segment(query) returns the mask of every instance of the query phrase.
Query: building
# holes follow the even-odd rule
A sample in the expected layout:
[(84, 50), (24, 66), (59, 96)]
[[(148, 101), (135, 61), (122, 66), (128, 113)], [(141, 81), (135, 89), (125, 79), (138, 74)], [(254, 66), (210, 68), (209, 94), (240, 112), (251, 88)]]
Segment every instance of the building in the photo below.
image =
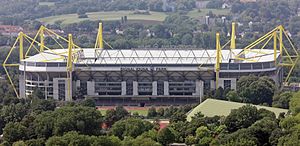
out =
[[(207, 99), (189, 112), (188, 114), (187, 112), (187, 121), (191, 121), (193, 116), (200, 112), (205, 116), (209, 117), (220, 116), (228, 116), (233, 109), (237, 109), (243, 106), (247, 105), (247, 103), (241, 103), (228, 101), (213, 99)], [(258, 109), (265, 109), (275, 113), (275, 115), (277, 118), (279, 117), (281, 113), (286, 114), (288, 113), (288, 109), (285, 109), (272, 107), (257, 105), (250, 104)], [(215, 108), (218, 107), (220, 108)]]
[(202, 1), (197, 0), (195, 3), (197, 9), (205, 9), (207, 4), (210, 2), (208, 1), (204, 1), (200, 0)]
[(5, 25), (0, 25), (0, 34), (4, 35), (5, 36), (18, 36), (19, 32), (23, 31), (23, 28), (19, 26)]
[[(19, 92), (15, 90), (19, 98), (27, 98), (36, 90), (42, 91), (45, 95), (45, 99), (52, 98), (58, 100), (72, 101), (74, 99), (87, 97), (96, 98), (100, 105), (113, 105), (117, 104), (130, 105), (175, 105), (201, 102), (203, 96), (211, 90), (221, 87), (224, 88), (236, 89), (236, 83), (241, 76), (246, 76), (252, 74), (259, 76), (269, 76), (280, 86), (283, 81), (283, 65), (280, 65), (280, 59), (283, 55), (277, 46), (281, 46), (284, 41), (275, 41), (279, 45), (274, 45), (274, 49), (253, 49), (257, 44), (251, 44), (243, 49), (235, 49), (235, 24), (233, 23), (230, 45), (230, 49), (222, 49), (220, 42), (220, 35), (216, 34), (216, 49), (207, 50), (196, 48), (156, 48), (108, 49), (103, 49), (102, 30), (102, 24), (100, 25), (96, 44), (96, 48), (79, 48), (73, 43), (71, 34), (69, 36), (68, 49), (59, 49), (41, 50), (45, 48), (43, 38), (40, 39), (42, 43), (37, 43), (41, 48), (40, 53), (30, 56), (23, 57), (23, 47), (20, 47), (19, 82)], [(284, 33), (283, 27), (279, 26), (271, 32), (267, 36), (263, 36), (259, 41), (276, 37), (270, 34)], [(296, 64), (289, 64), (286, 61), (284, 64), (288, 66), (293, 66)], [(11, 65), (3, 63), (4, 68)], [(12, 49), (17, 48), (13, 45)]]
[[(190, 103), (199, 102), (205, 93), (205, 92), (216, 88), (215, 67), (216, 50), (182, 49), (141, 49), (119, 50), (102, 50), (100, 56), (96, 58), (95, 49), (83, 49), (81, 61), (74, 64), (71, 77), (72, 95), (76, 96), (77, 91), (83, 93), (88, 97), (98, 98), (104, 104), (110, 105), (115, 102), (129, 104), (138, 102), (138, 104), (153, 104)], [(45, 93), (45, 98), (53, 98), (57, 100), (68, 100), (68, 82), (66, 69), (67, 65), (66, 60), (60, 57), (67, 55), (67, 51), (63, 49), (52, 50), (61, 55), (57, 55), (50, 51), (46, 51), (23, 60), (20, 66), (21, 75), (19, 88), (21, 97), (25, 97), (29, 95), (38, 87)], [(239, 62), (230, 61), (230, 50), (222, 50), (223, 57), (220, 69), (220, 78), (217, 87), (236, 89), (236, 82), (239, 77), (251, 74), (270, 76), (280, 84), (282, 81), (282, 70), (274, 65), (273, 50), (264, 50), (270, 55), (265, 55), (258, 58), (259, 62), (253, 63), (247, 61)], [(248, 53), (245, 57), (253, 57), (256, 53)], [(237, 49), (231, 52), (237, 54), (243, 50)]]

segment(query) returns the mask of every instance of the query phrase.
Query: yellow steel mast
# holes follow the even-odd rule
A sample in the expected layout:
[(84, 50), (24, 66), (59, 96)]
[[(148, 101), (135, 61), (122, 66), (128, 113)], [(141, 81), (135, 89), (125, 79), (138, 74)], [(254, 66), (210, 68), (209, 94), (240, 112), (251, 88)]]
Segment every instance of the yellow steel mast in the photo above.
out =
[(232, 24), (231, 40), (230, 49), (236, 49), (236, 27), (234, 26), (236, 26), (234, 21)]
[(44, 52), (44, 28), (46, 27), (42, 26), (40, 28), (40, 52)]
[(221, 51), (220, 38), (220, 34), (218, 33), (216, 33), (216, 62), (215, 66), (216, 80), (216, 90), (219, 86), (219, 77), (220, 65), (222, 57)]
[(73, 43), (72, 34), (69, 34), (68, 37), (68, 52), (67, 67), (67, 85), (68, 83), (67, 88), (68, 86), (67, 91), (67, 97), (66, 101), (72, 101), (72, 74), (73, 66), (72, 68), (73, 64), (73, 59), (72, 55), (73, 55), (72, 51), (74, 46)]

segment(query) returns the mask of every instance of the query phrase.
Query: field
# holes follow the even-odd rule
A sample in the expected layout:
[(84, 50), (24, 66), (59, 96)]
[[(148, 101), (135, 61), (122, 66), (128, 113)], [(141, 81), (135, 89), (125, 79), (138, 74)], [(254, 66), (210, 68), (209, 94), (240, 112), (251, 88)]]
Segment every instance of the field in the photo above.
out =
[[(87, 13), (88, 17), (89, 18), (83, 18), (79, 19), (77, 14), (70, 14), (53, 16), (37, 19), (40, 21), (46, 24), (52, 24), (56, 22), (54, 21), (62, 21), (62, 24), (68, 24), (75, 23), (86, 20), (96, 21), (99, 20), (108, 21), (121, 20), (122, 15), (123, 16), (127, 16), (128, 21), (131, 22), (141, 22), (147, 24), (151, 24), (164, 21), (164, 20), (168, 15), (168, 14), (161, 12), (156, 12), (150, 11), (150, 15), (138, 14), (134, 14), (133, 15), (134, 11), (108, 11), (104, 12), (95, 12)], [(212, 14), (221, 15), (228, 15), (230, 11), (229, 9), (201, 9), (201, 11), (198, 11), (198, 8), (187, 13), (187, 16), (194, 18), (198, 18), (207, 15), (210, 10), (214, 13)], [(41, 5), (53, 5), (53, 3), (45, 2), (41, 3), (39, 4)]]
[[(150, 108), (146, 107), (125, 107), (127, 106), (123, 107), (129, 112), (132, 114), (134, 113), (138, 113), (138, 114), (143, 116), (147, 116), (148, 112), (148, 109)], [(102, 113), (100, 114), (105, 115), (107, 110), (115, 108), (113, 107), (109, 107), (111, 106), (106, 107), (100, 106), (102, 107), (98, 107), (98, 110)]]
[(150, 12), (150, 15), (137, 14), (133, 14), (134, 11), (111, 11), (107, 12), (95, 12), (87, 13), (88, 17), (89, 18), (83, 18), (79, 19), (77, 14), (73, 14), (61, 15), (47, 17), (39, 19), (38, 20), (47, 24), (52, 24), (56, 21), (62, 21), (62, 24), (67, 24), (76, 23), (81, 21), (88, 20), (94, 21), (99, 20), (107, 21), (120, 20), (122, 16), (127, 16), (128, 21), (158, 21), (160, 22), (164, 20), (167, 15), (167, 14), (160, 12)]
[(196, 10), (193, 10), (189, 12), (188, 12), (187, 16), (194, 18), (202, 17), (207, 15), (209, 12), (210, 11), (212, 11), (213, 14), (218, 15), (227, 15), (231, 12), (230, 11), (229, 9), (201, 9), (199, 13), (198, 9), (194, 9)]
[(39, 5), (44, 6), (54, 6), (55, 4), (55, 2), (39, 2)]

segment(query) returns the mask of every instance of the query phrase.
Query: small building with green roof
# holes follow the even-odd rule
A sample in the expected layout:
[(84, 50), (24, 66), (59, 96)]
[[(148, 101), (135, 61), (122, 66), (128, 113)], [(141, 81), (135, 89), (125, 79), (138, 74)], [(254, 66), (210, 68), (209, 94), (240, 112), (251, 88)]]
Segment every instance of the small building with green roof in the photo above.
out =
[[(218, 116), (228, 116), (233, 109), (237, 109), (245, 105), (247, 105), (247, 103), (243, 103), (227, 101), (214, 99), (207, 99), (189, 112), (188, 114), (187, 112), (187, 121), (191, 121), (192, 117), (196, 114), (200, 112), (205, 116), (209, 117)], [(287, 114), (288, 112), (288, 110), (286, 109), (271, 107), (249, 104), (258, 108), (259, 109), (263, 108), (267, 110), (271, 111), (275, 113), (276, 117), (278, 117), (280, 113), (284, 113)]]

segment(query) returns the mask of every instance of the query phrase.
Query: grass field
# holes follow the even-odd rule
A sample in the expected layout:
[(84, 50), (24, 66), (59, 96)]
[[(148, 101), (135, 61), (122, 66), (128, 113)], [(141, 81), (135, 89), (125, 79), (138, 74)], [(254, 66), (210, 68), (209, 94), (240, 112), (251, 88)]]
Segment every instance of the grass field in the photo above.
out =
[(55, 4), (55, 2), (39, 2), (39, 5), (44, 6), (54, 6)]
[(127, 16), (128, 21), (144, 21), (142, 20), (149, 21), (163, 21), (167, 15), (167, 14), (160, 12), (150, 12), (151, 15), (135, 14), (132, 13), (135, 11), (111, 11), (107, 12), (97, 12), (87, 13), (88, 17), (89, 18), (85, 18), (79, 19), (77, 14), (73, 14), (61, 15), (47, 17), (39, 19), (38, 20), (47, 24), (52, 24), (56, 21), (62, 21), (63, 24), (68, 24), (75, 23), (86, 20), (96, 21), (97, 20), (109, 21), (116, 20), (121, 20), (122, 15), (123, 16)]
[(202, 17), (207, 15), (209, 12), (210, 11), (212, 11), (213, 14), (218, 15), (227, 15), (231, 12), (230, 11), (229, 9), (201, 9), (200, 13), (198, 10), (199, 9), (194, 9), (196, 10), (193, 10), (189, 12), (188, 12), (187, 16), (194, 18)]
[[(139, 107), (124, 107), (126, 110), (132, 114), (134, 113), (138, 113), (138, 114), (143, 116), (147, 116), (148, 112), (148, 108), (146, 107), (143, 108)], [(102, 113), (100, 114), (105, 115), (107, 110), (114, 108), (115, 107), (98, 107), (98, 110)]]
[[(164, 21), (164, 20), (168, 15), (168, 14), (161, 12), (150, 12), (151, 15), (136, 14), (132, 14), (135, 12), (133, 11), (108, 11), (106, 12), (95, 12), (87, 13), (88, 17), (89, 18), (83, 18), (79, 19), (77, 14), (71, 14), (52, 16), (38, 19), (38, 20), (47, 24), (52, 24), (56, 21), (62, 21), (62, 24), (66, 24), (77, 23), (81, 21), (88, 20), (94, 21), (99, 20), (107, 21), (120, 20), (122, 16), (127, 16), (128, 21), (131, 22), (141, 22), (147, 24), (151, 24)], [(198, 9), (196, 9), (189, 12), (188, 12), (187, 16), (194, 18), (202, 17), (208, 14), (209, 10), (213, 12), (213, 14), (220, 15), (227, 15), (231, 12), (230, 11), (229, 9), (202, 9), (199, 13)], [(44, 2), (39, 4), (41, 5), (54, 5), (54, 3)]]

